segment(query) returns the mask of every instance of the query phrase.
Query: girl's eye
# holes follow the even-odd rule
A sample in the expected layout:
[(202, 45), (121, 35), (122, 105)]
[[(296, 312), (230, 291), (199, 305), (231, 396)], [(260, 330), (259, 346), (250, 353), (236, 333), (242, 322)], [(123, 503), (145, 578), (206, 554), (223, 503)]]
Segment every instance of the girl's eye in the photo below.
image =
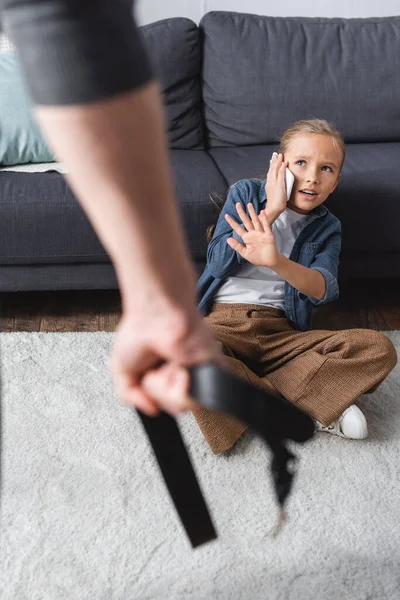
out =
[[(330, 166), (326, 165), (322, 168), (326, 168), (325, 167), (329, 169), (333, 172)], [(300, 163), (301, 162), (306, 162), (303, 160), (299, 160), (295, 162), (297, 163), (296, 164)]]

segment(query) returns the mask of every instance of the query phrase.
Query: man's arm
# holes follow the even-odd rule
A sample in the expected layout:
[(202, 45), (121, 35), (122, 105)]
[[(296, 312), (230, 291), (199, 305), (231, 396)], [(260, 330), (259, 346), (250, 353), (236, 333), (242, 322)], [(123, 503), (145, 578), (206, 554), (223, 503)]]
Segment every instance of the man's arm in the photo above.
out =
[(119, 280), (124, 308), (129, 309), (132, 297), (136, 305), (148, 301), (149, 289), (143, 290), (143, 278), (156, 294), (163, 290), (166, 304), (179, 312), (182, 306), (195, 306), (195, 272), (190, 262), (176, 205), (174, 188), (167, 150), (164, 112), (157, 83), (152, 78), (152, 72), (132, 15), (132, 7), (124, 0), (87, 0), (2, 0), (4, 10), (2, 16), (6, 32), (16, 45), (35, 108), (34, 113), (50, 146), (69, 173), (66, 177), (112, 260)]
[(182, 226), (177, 209), (169, 161), (163, 109), (158, 86), (152, 79), (151, 70), (127, 0), (0, 0), (4, 6), (3, 21), (6, 31), (18, 50), (39, 123), (58, 159), (63, 161), (69, 173), (67, 178), (111, 257), (119, 280), (123, 304), (123, 314), (117, 329), (113, 349), (111, 366), (117, 391), (125, 403), (133, 406), (154, 417), (162, 409), (174, 415), (194, 407), (186, 366), (212, 360), (225, 365), (223, 355), (197, 309), (195, 291), (196, 275), (184, 241)]
[(65, 107), (36, 107), (36, 115), (50, 143), (70, 172), (67, 177), (102, 242), (112, 258), (118, 276), (125, 308), (129, 310), (131, 297), (134, 293), (136, 305), (144, 277), (153, 276), (156, 284), (168, 291), (171, 300), (178, 306), (184, 303), (188, 292), (194, 290), (195, 278), (184, 241), (182, 227), (177, 211), (171, 173), (167, 155), (163, 113), (157, 84), (153, 82), (141, 89), (90, 105)]
[(127, 0), (54, 0), (0, 0), (0, 13), (1, 25), (16, 47), (28, 87), (34, 104), (54, 106), (91, 103), (130, 91), (147, 83), (152, 78), (152, 69), (138, 28), (134, 20), (132, 2)]

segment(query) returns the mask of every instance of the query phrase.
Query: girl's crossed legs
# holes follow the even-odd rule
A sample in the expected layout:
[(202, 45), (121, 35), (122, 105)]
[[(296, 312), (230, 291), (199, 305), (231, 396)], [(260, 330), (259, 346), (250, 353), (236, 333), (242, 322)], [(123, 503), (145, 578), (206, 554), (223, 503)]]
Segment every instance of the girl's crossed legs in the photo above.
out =
[[(323, 330), (299, 331), (294, 328), (283, 311), (273, 308), (247, 304), (222, 304), (215, 304), (206, 319), (216, 339), (221, 341), (229, 370), (261, 389), (276, 391), (324, 425), (328, 425), (337, 418), (361, 395), (375, 391), (397, 363), (397, 352), (390, 339), (382, 333), (367, 329), (352, 329), (337, 331)], [(246, 424), (233, 417), (202, 408), (192, 411), (213, 453), (218, 454), (230, 448), (247, 428)]]

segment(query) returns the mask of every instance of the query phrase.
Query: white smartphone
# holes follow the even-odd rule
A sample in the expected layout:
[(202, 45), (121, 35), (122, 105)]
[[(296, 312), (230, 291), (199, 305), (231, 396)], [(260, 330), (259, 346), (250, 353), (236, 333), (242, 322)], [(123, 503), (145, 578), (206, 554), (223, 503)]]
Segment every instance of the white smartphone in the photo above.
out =
[[(289, 201), (293, 186), (294, 182), (294, 176), (292, 172), (287, 168), (286, 168), (285, 172), (286, 188), (287, 198), (287, 202)], [(272, 154), (278, 156), (278, 153), (275, 152)]]

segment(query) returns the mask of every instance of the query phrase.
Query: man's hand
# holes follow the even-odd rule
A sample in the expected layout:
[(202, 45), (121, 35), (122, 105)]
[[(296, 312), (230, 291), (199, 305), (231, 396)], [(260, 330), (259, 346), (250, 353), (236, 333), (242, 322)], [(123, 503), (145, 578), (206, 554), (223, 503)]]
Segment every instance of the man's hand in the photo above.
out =
[(174, 416), (197, 407), (198, 403), (189, 395), (190, 381), (188, 367), (208, 361), (212, 361), (226, 369), (226, 363), (221, 347), (214, 338), (207, 324), (195, 307), (190, 311), (180, 315), (173, 311), (161, 296), (152, 298), (147, 302), (138, 302), (136, 310), (123, 314), (117, 328), (111, 357), (109, 363), (117, 391), (122, 403), (137, 408), (149, 416), (157, 416), (161, 409)]
[(247, 260), (255, 265), (268, 267), (272, 269), (278, 265), (280, 254), (277, 249), (276, 242), (274, 235), (269, 224), (264, 209), (257, 215), (251, 202), (247, 205), (251, 219), (246, 215), (239, 202), (236, 205), (237, 212), (245, 227), (240, 226), (233, 218), (226, 214), (225, 218), (232, 228), (242, 239), (245, 244), (245, 247), (238, 241), (233, 238), (228, 238), (227, 243), (236, 251)]

